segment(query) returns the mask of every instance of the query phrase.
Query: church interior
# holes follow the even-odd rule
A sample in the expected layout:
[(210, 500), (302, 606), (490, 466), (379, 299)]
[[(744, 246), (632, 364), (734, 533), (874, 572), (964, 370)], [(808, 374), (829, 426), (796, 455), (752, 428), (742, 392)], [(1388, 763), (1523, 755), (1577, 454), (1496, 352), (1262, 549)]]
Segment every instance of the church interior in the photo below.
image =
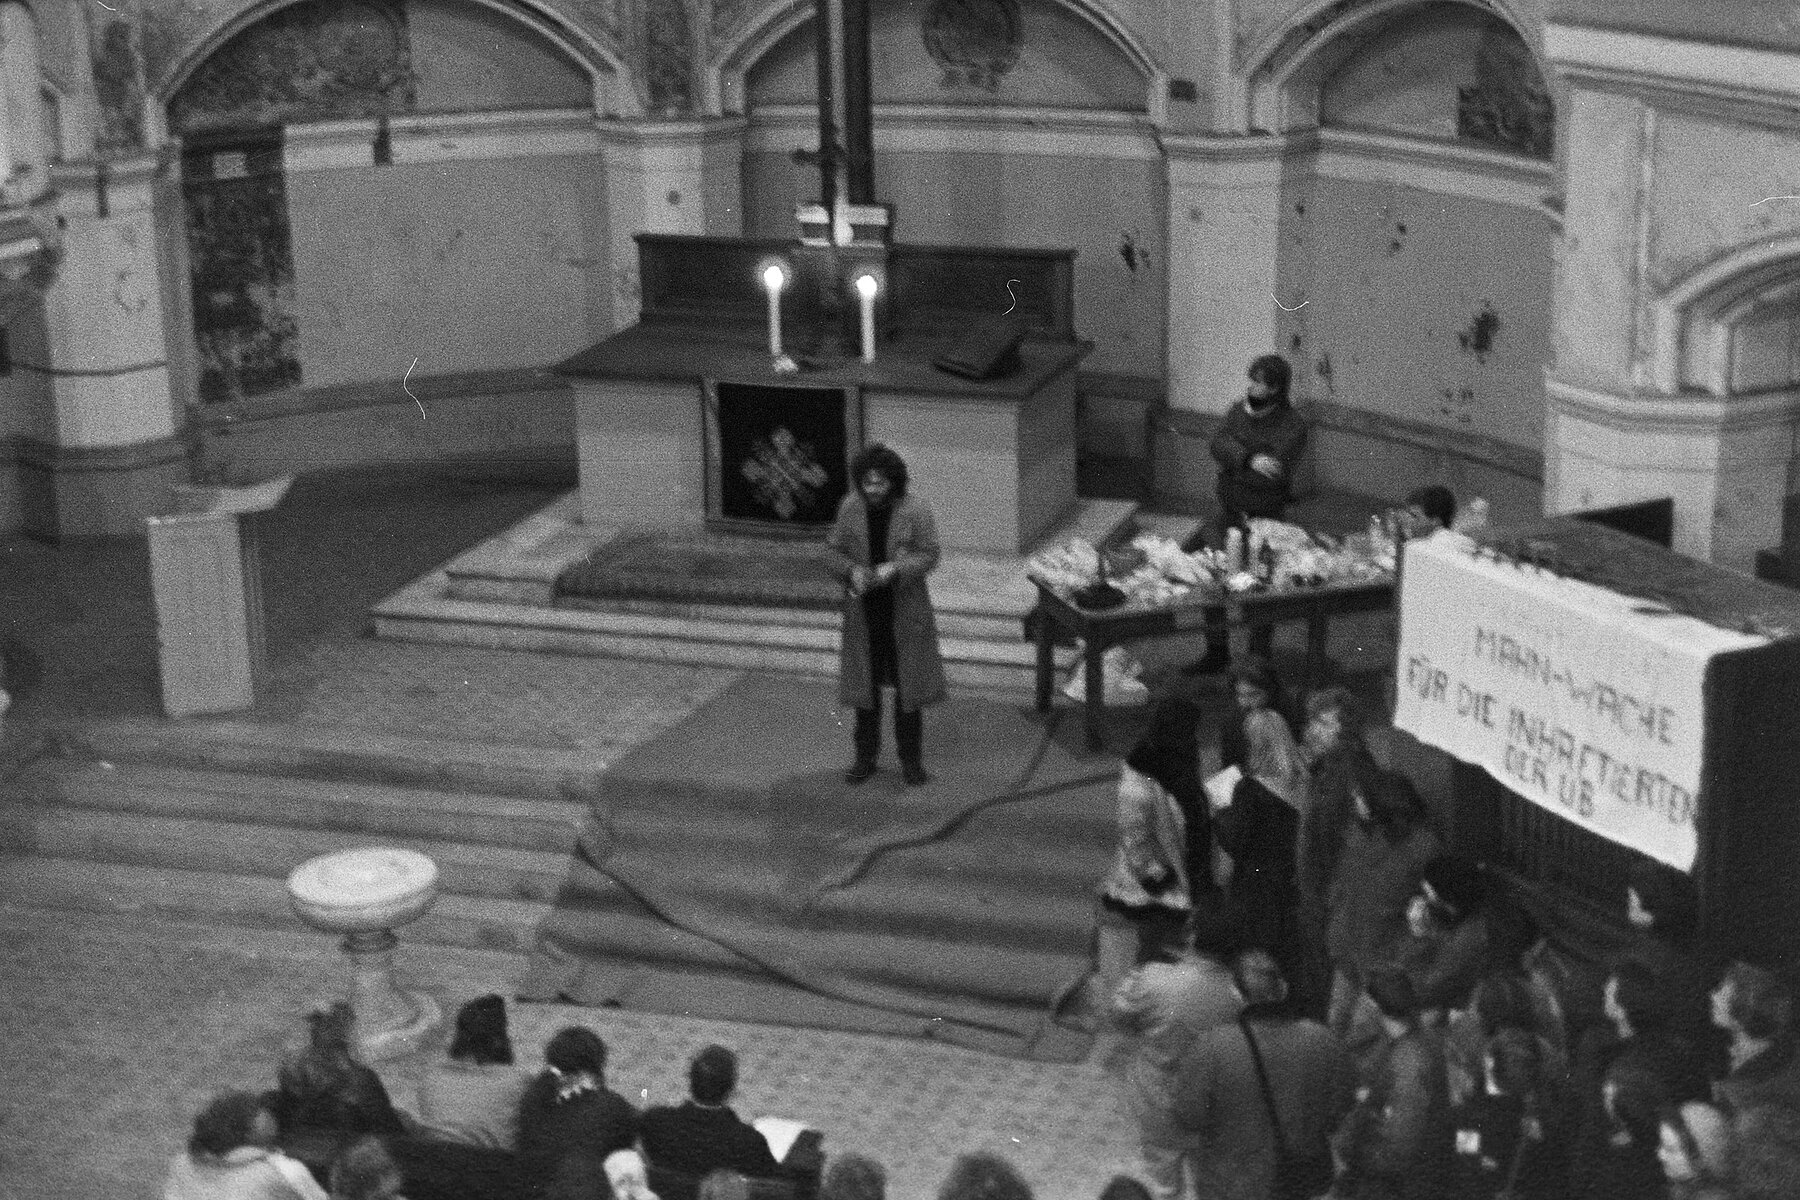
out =
[[(1144, 725), (1141, 705), (1081, 705), (1080, 649), (1048, 633), (1026, 562), (1067, 539), (1193, 538), (1218, 511), (1212, 441), (1245, 394), (1247, 363), (1278, 353), (1310, 436), (1291, 478), (1289, 520), (1340, 537), (1433, 483), (1509, 530), (1572, 514), (1649, 513), (1674, 587), (1737, 594), (1782, 665), (1800, 579), (1800, 15), (1777, 0), (247, 0), (0, 0), (0, 704), (0, 1099), (0, 1196), (155, 1195), (201, 1104), (225, 1087), (267, 1088), (309, 1009), (345, 994), (346, 957), (283, 883), (310, 858), (373, 844), (421, 848), (436, 860), (432, 908), (399, 933), (391, 966), (442, 1018), (475, 994), (506, 994), (524, 1062), (563, 1024), (594, 1027), (613, 1050), (608, 1080), (635, 1102), (677, 1103), (689, 1054), (715, 1040), (742, 1056), (739, 1112), (788, 1116), (886, 1164), (895, 1197), (933, 1196), (958, 1153), (991, 1150), (1015, 1163), (1039, 1200), (1079, 1200), (1140, 1169), (1137, 1125), (1092, 1027), (1063, 1009), (1092, 952), (1094, 891), (1112, 848), (1117, 763)], [(834, 817), (848, 717), (835, 692), (838, 583), (804, 575), (859, 446), (900, 448), (945, 541), (933, 586), (951, 698), (928, 721), (933, 781), (914, 790), (887, 771)], [(1792, 935), (1792, 881), (1759, 887), (1800, 835), (1784, 823), (1768, 845), (1714, 817), (1693, 873), (1737, 954)], [(1406, 694), (1390, 583), (1383, 605), (1277, 638), (1281, 671), (1330, 671), (1386, 718)], [(1370, 748), (1422, 791), (1447, 843), (1466, 848), (1521, 836), (1469, 766), (1376, 719)], [(1197, 625), (1130, 648), (1148, 686), (1199, 696), (1216, 740), (1229, 688), (1181, 669), (1206, 646)], [(1610, 845), (1530, 894), (1582, 893), (1579, 941), (1611, 938), (1627, 860)], [(1730, 677), (1744, 731), (1792, 717), (1800, 673), (1753, 665)], [(1785, 749), (1724, 767), (1709, 723), (1702, 791), (1791, 794)], [(727, 892), (743, 838), (787, 837), (778, 871)], [(397, 1101), (442, 1044), (431, 1034), (378, 1064)], [(747, 449), (767, 405), (812, 440)], [(606, 807), (629, 781), (642, 812)]]

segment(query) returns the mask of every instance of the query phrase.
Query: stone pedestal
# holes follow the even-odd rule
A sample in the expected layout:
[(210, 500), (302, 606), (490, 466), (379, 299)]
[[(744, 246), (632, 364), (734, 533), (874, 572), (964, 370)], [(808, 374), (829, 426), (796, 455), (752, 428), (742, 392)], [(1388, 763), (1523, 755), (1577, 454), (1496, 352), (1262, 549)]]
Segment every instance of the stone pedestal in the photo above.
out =
[(392, 953), (399, 942), (393, 930), (422, 916), (436, 900), (438, 870), (432, 858), (416, 852), (386, 846), (341, 851), (311, 859), (291, 872), (287, 884), (293, 909), (307, 923), (320, 931), (345, 934), (342, 945), (350, 973), (349, 1001), (356, 1016), (356, 1049), (365, 1060), (392, 1057), (416, 1050), (426, 1035), (441, 1023), (441, 1009), (429, 995), (401, 989), (396, 982)]

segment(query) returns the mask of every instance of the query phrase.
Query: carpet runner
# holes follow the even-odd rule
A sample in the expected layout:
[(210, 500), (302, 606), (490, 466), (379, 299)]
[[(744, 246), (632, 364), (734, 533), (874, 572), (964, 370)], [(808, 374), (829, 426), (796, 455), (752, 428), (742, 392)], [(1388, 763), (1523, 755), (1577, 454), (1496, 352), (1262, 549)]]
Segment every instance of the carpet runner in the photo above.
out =
[(842, 584), (829, 570), (827, 553), (821, 541), (688, 532), (653, 531), (622, 534), (558, 576), (555, 593), (560, 602), (619, 599), (732, 604), (835, 610), (841, 604)]
[[(1023, 1057), (1072, 1061), (1086, 1053), (1086, 1034), (1058, 1022), (1092, 964), (1093, 892), (1113, 844), (1116, 768), (1109, 760), (1081, 757), (1079, 725), (996, 701), (958, 696), (928, 711), (925, 738), (932, 782), (907, 789), (892, 764), (859, 788), (841, 782), (850, 742), (833, 684), (776, 676), (745, 676), (674, 729), (627, 755), (604, 774), (553, 915), (544, 923), (527, 996), (765, 1022), (927, 1036)], [(622, 932), (621, 913), (648, 911), (666, 923), (659, 946)]]

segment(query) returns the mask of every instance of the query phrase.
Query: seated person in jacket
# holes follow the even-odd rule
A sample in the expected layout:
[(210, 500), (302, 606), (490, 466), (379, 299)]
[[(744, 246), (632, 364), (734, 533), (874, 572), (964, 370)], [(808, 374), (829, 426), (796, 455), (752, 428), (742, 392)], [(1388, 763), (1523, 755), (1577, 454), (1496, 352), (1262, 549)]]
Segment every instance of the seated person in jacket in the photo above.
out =
[(779, 1167), (761, 1133), (737, 1116), (727, 1103), (737, 1083), (737, 1057), (724, 1046), (709, 1045), (698, 1052), (688, 1066), (690, 1098), (679, 1106), (658, 1106), (645, 1111), (640, 1124), (641, 1147), (652, 1166), (700, 1177), (722, 1169), (753, 1177), (777, 1175)]
[(545, 1069), (528, 1084), (519, 1104), (516, 1145), (525, 1176), (542, 1184), (554, 1183), (567, 1158), (580, 1168), (578, 1175), (604, 1180), (603, 1160), (615, 1151), (633, 1147), (637, 1136), (638, 1113), (628, 1101), (607, 1088), (605, 1080), (606, 1044), (596, 1033), (581, 1026), (570, 1026), (556, 1033), (544, 1049)]
[(515, 1066), (504, 1001), (498, 994), (488, 994), (468, 1001), (458, 1012), (447, 1060), (429, 1067), (419, 1083), (417, 1130), (424, 1136), (505, 1150), (513, 1150), (518, 1104), (529, 1077)]
[(197, 1116), (185, 1152), (173, 1159), (162, 1195), (165, 1200), (326, 1200), (326, 1194), (304, 1164), (275, 1149), (278, 1127), (276, 1116), (262, 1098), (245, 1092), (228, 1092), (215, 1097)]
[(404, 1127), (377, 1072), (354, 1059), (351, 1044), (356, 1016), (348, 1004), (340, 1001), (329, 1008), (309, 1013), (310, 1043), (307, 1049), (281, 1063), (274, 1110), (283, 1131), (289, 1133), (302, 1128), (373, 1134), (403, 1133)]

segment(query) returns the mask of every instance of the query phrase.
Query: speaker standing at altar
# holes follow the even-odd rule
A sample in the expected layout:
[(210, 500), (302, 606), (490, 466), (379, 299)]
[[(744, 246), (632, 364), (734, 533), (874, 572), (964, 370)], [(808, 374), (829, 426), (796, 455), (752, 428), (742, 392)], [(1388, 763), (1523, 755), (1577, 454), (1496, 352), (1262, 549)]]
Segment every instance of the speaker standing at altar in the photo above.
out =
[(926, 577), (938, 564), (940, 553), (934, 518), (925, 504), (908, 495), (908, 469), (899, 455), (882, 444), (867, 446), (851, 464), (852, 489), (841, 504), (827, 542), (834, 568), (846, 584), (840, 665), (840, 701), (855, 708), (854, 761), (844, 775), (847, 783), (860, 784), (874, 774), (880, 747), (883, 687), (893, 687), (895, 738), (905, 783), (916, 786), (928, 781), (922, 757), (923, 707), (945, 698), (946, 686)]

